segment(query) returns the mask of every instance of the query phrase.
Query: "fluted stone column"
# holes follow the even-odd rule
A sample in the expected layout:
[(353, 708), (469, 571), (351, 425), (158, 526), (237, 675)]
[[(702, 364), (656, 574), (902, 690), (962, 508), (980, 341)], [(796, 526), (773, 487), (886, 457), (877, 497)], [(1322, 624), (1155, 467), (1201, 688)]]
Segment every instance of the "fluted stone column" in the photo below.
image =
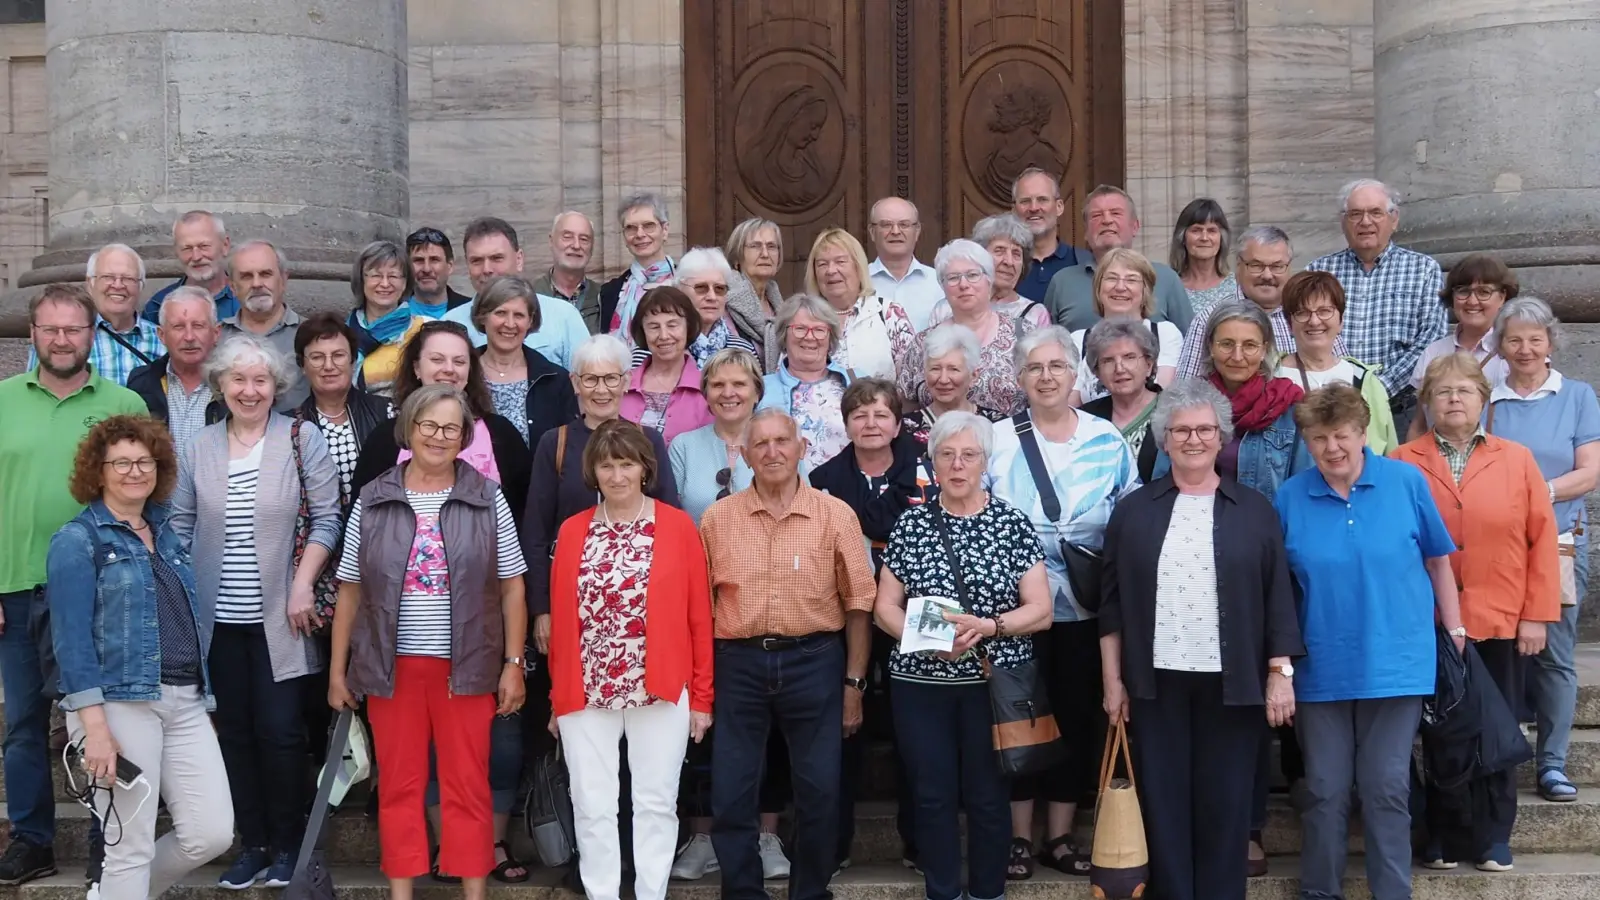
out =
[[(152, 281), (182, 273), (171, 251), (170, 225), (178, 214), (200, 206), (221, 215), (233, 241), (264, 237), (278, 245), (291, 261), (291, 304), (302, 310), (349, 301), (347, 280), (354, 251), (373, 239), (400, 237), (409, 205), (405, 0), (48, 0), (47, 25), (50, 137), (48, 246), (19, 286), (80, 279), (88, 252), (112, 240), (134, 245), (150, 264)], [(0, 334), (21, 335), (25, 290), (0, 301)]]
[(1374, 0), (1376, 157), (1378, 176), (1405, 194), (1401, 226), (1404, 244), (1437, 255), (1446, 266), (1470, 251), (1494, 252), (1517, 270), (1525, 291), (1550, 299), (1568, 321), (1600, 322), (1600, 51), (1600, 0)]

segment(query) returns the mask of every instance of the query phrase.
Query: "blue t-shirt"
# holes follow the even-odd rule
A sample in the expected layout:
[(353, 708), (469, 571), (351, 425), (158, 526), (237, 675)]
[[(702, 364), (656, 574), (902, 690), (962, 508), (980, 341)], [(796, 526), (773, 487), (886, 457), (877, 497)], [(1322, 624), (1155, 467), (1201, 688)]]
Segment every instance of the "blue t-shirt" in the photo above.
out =
[[(1562, 377), (1553, 373), (1552, 381), (1560, 377), (1560, 384), (1554, 393), (1536, 392), (1534, 400), (1508, 397), (1509, 389), (1497, 388), (1494, 394), (1492, 433), (1525, 446), (1533, 453), (1544, 479), (1550, 481), (1575, 469), (1575, 451), (1581, 445), (1600, 440), (1600, 406), (1593, 388), (1587, 383)], [(1555, 503), (1555, 512), (1559, 530), (1570, 531), (1577, 525), (1584, 511), (1584, 501), (1581, 497)], [(1487, 409), (1484, 414), (1485, 427), (1490, 428)]]
[(1380, 457), (1365, 449), (1362, 471), (1347, 500), (1332, 490), (1316, 467), (1295, 475), (1280, 485), (1275, 498), (1295, 585), (1307, 656), (1296, 665), (1295, 694), (1298, 701), (1319, 702), (1424, 695), (1433, 693), (1436, 677), (1433, 586), (1423, 560), (1448, 555), (1456, 549), (1420, 470), (1408, 464)]

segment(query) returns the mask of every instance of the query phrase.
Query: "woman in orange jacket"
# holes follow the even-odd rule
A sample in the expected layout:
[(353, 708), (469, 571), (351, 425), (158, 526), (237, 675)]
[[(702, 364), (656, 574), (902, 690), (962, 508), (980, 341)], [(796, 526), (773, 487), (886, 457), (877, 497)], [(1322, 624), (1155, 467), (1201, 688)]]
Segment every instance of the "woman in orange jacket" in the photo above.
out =
[[(1546, 624), (1559, 620), (1561, 599), (1558, 535), (1551, 493), (1531, 452), (1521, 445), (1486, 433), (1479, 422), (1491, 389), (1478, 361), (1468, 353), (1454, 353), (1432, 360), (1425, 373), (1419, 399), (1426, 404), (1434, 429), (1395, 450), (1395, 458), (1420, 467), (1458, 550), (1450, 557), (1459, 592), (1462, 622), (1481, 659), (1512, 709), (1519, 707), (1523, 689), (1521, 656), (1536, 656), (1545, 645)], [(1516, 772), (1510, 769), (1488, 776), (1482, 790), (1488, 802), (1474, 805), (1472, 837), (1476, 866), (1483, 871), (1506, 871), (1512, 867), (1509, 840), (1516, 813)], [(1435, 841), (1424, 850), (1423, 864), (1431, 868), (1456, 868), (1454, 856)]]
[(706, 556), (695, 524), (687, 514), (644, 495), (661, 463), (638, 424), (616, 419), (597, 427), (583, 451), (582, 464), (586, 485), (602, 495), (599, 506), (571, 517), (561, 526), (552, 563), (549, 660), (552, 686), (552, 728), (561, 739), (570, 776), (580, 874), (589, 900), (616, 900), (620, 892), (621, 853), (618, 838), (619, 743), (628, 737), (637, 900), (664, 900), (678, 836), (677, 801), (680, 773), (688, 740), (700, 741), (712, 722), (712, 622)]

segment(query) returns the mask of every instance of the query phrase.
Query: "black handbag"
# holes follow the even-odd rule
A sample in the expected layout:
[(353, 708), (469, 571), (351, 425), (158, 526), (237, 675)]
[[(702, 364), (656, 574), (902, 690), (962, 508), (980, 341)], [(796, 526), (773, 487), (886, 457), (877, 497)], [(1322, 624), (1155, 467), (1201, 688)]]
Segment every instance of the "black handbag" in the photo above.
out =
[(329, 801), (339, 767), (343, 765), (344, 755), (354, 712), (346, 709), (341, 711), (332, 729), (326, 760), (320, 775), (318, 792), (308, 821), (294, 872), (283, 896), (287, 900), (335, 900), (335, 888), (331, 873), (318, 846), (320, 836), (330, 810)]
[[(1037, 659), (1011, 668), (994, 666), (985, 652), (982, 656), (982, 667), (987, 686), (993, 722), (992, 732), (997, 761), (1002, 774), (1007, 777), (1039, 773), (1052, 767), (1065, 757), (1066, 747), (1040, 678)], [(960, 561), (954, 552), (945, 521), (946, 511), (940, 506), (932, 511), (935, 526), (954, 578), (961, 605), (971, 613), (972, 608)]]
[[(1101, 600), (1101, 585), (1104, 566), (1102, 550), (1069, 541), (1058, 537), (1058, 545), (1065, 564), (1068, 583), (1077, 604), (1089, 612), (1098, 612)], [(1024, 410), (1013, 417), (1013, 424), (1047, 518), (1057, 525), (1059, 532), (1062, 509), (1047, 468), (1028, 412)]]
[(576, 841), (569, 775), (561, 756), (561, 748), (559, 742), (554, 750), (533, 760), (530, 766), (530, 787), (525, 799), (524, 816), (526, 831), (532, 839), (541, 861), (546, 867), (555, 868), (569, 864), (576, 855)]

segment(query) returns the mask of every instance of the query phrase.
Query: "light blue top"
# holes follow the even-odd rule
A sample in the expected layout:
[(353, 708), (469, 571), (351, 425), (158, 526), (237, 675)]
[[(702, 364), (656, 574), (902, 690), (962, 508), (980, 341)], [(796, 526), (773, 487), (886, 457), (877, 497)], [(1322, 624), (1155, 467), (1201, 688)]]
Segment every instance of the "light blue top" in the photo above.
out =
[(1336, 494), (1316, 467), (1289, 478), (1279, 487), (1275, 501), (1296, 586), (1301, 626), (1308, 655), (1296, 665), (1294, 688), (1297, 702), (1317, 702), (1432, 695), (1436, 681), (1435, 594), (1423, 561), (1452, 553), (1456, 548), (1439, 513), (1424, 475), (1414, 466), (1374, 455), (1370, 449), (1363, 449), (1363, 468), (1347, 499)]
[[(572, 354), (580, 344), (590, 336), (580, 312), (568, 301), (540, 294), (538, 296), (541, 324), (538, 330), (529, 333), (524, 343), (558, 365), (572, 371)], [(487, 337), (473, 325), (471, 319), (472, 303), (467, 303), (446, 312), (442, 319), (464, 325), (474, 346), (481, 347), (487, 343)]]
[(1054, 606), (1054, 621), (1076, 621), (1093, 618), (1095, 614), (1084, 609), (1071, 592), (1061, 541), (1096, 548), (1103, 547), (1104, 531), (1116, 502), (1139, 486), (1135, 458), (1117, 428), (1110, 422), (1087, 414), (1078, 416), (1078, 425), (1071, 439), (1063, 443), (1046, 440), (1038, 431), (1034, 432), (1061, 508), (1061, 520), (1055, 523), (1048, 518), (1011, 418), (993, 423), (994, 447), (987, 470), (992, 493), (1018, 509), (1029, 518), (1044, 549), (1044, 559)]
[[(1575, 452), (1579, 446), (1600, 440), (1600, 408), (1594, 389), (1587, 383), (1565, 378), (1553, 369), (1545, 384), (1524, 399), (1502, 384), (1495, 387), (1491, 396), (1493, 416), (1491, 429), (1488, 409), (1484, 414), (1485, 427), (1498, 436), (1522, 444), (1533, 453), (1544, 479), (1548, 482), (1575, 469)], [(1584, 512), (1584, 497), (1556, 502), (1555, 512), (1559, 529), (1564, 532), (1574, 529)], [(1587, 536), (1578, 536), (1578, 542), (1587, 543)]]
[[(727, 463), (727, 445), (716, 433), (713, 425), (707, 425), (678, 435), (668, 448), (671, 470), (679, 492), (680, 507), (698, 524), (703, 514), (716, 500), (720, 489), (716, 482), (716, 475)], [(749, 486), (753, 479), (753, 472), (741, 456), (736, 458), (731, 474), (731, 491), (735, 493)]]

